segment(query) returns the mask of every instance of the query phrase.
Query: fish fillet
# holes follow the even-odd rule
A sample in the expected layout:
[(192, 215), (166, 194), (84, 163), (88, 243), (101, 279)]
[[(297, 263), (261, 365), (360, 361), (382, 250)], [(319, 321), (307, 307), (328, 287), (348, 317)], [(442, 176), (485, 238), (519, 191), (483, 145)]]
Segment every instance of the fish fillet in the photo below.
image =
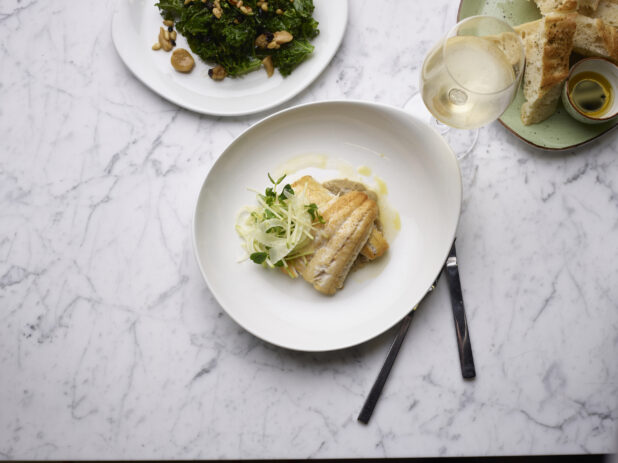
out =
[[(381, 256), (387, 251), (389, 246), (382, 232), (382, 226), (378, 218), (376, 220), (371, 235), (361, 251), (361, 256), (367, 259), (362, 260), (373, 260)], [(353, 191), (360, 191), (364, 192), (373, 200), (377, 202), (378, 198), (375, 192), (368, 190), (364, 184), (346, 179), (336, 179), (324, 183), (323, 187), (332, 193), (338, 195), (344, 194)]]
[(336, 197), (311, 176), (304, 176), (291, 184), (294, 191), (305, 190), (305, 194), (308, 200), (318, 206), (318, 210), (322, 215), (322, 213)]
[[(305, 188), (305, 193), (309, 201), (315, 203), (318, 207), (319, 213), (323, 216), (332, 204), (336, 196), (311, 176), (303, 176), (291, 185), (295, 191)], [(389, 245), (381, 231), (377, 226), (373, 226), (369, 238), (361, 251), (361, 255), (365, 257), (369, 260), (373, 260), (383, 255), (387, 250)], [(337, 192), (345, 193), (352, 191), (360, 191), (359, 188), (365, 186), (356, 182), (347, 181), (346, 188), (341, 187), (341, 182), (337, 183), (341, 188)], [(335, 181), (328, 182), (328, 184), (335, 185)], [(371, 197), (371, 192), (367, 194)]]
[(378, 205), (368, 197), (366, 193), (353, 191), (335, 199), (322, 214), (326, 223), (322, 232), (316, 240), (316, 249), (310, 261), (302, 271), (302, 275), (305, 280), (313, 285), (315, 289), (325, 294), (332, 295), (339, 289), (343, 287), (344, 281), (361, 250), (371, 234), (374, 222), (378, 214)]

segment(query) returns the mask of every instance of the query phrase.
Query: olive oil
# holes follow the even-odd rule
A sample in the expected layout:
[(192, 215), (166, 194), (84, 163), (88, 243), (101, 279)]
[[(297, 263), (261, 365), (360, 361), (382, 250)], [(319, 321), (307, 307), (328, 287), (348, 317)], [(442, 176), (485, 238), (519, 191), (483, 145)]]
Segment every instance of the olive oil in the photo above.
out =
[(593, 71), (585, 71), (572, 77), (569, 82), (569, 96), (576, 108), (586, 115), (592, 117), (602, 117), (612, 105), (613, 99), (612, 87), (605, 77)]

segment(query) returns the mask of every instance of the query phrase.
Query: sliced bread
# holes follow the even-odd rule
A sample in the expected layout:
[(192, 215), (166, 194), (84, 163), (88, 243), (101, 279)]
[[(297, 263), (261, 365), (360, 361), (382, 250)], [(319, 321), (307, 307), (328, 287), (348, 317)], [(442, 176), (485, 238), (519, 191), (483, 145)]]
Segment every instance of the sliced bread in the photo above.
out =
[(603, 0), (534, 0), (542, 15), (546, 15), (553, 12), (564, 13), (574, 12), (576, 11), (589, 16), (593, 15)]
[(605, 23), (602, 19), (589, 17), (581, 15), (577, 15), (575, 19), (576, 23), (576, 29), (573, 41), (573, 51), (585, 56), (593, 56), (606, 58), (618, 64), (618, 28)]
[(497, 48), (501, 50), (509, 63), (513, 68), (516, 75), (518, 75), (520, 71), (520, 66), (523, 65), (521, 42), (519, 34), (512, 32), (504, 32), (491, 36), (485, 36), (484, 38), (492, 42)]
[(546, 15), (553, 12), (560, 12), (564, 13), (576, 11), (578, 7), (578, 0), (534, 0), (542, 15)]
[(594, 18), (598, 18), (603, 20), (605, 24), (610, 26), (617, 27), (618, 25), (618, 0), (601, 0), (596, 10), (590, 16)]
[(586, 15), (592, 15), (597, 9), (599, 5), (600, 1), (601, 0), (578, 0), (578, 12), (579, 12)]
[(515, 28), (521, 34), (524, 41), (526, 57), (526, 67), (524, 75), (524, 95), (526, 100), (521, 109), (521, 119), (525, 125), (533, 124), (543, 121), (553, 114), (558, 103), (563, 83), (569, 73), (569, 57), (572, 50), (573, 42), (576, 26), (575, 20), (576, 14), (566, 14), (550, 13), (531, 25), (527, 23)]
[(537, 34), (542, 26), (543, 19), (539, 19), (537, 20), (521, 24), (514, 27), (515, 31), (520, 35), (523, 41), (526, 47), (526, 41), (529, 35)]

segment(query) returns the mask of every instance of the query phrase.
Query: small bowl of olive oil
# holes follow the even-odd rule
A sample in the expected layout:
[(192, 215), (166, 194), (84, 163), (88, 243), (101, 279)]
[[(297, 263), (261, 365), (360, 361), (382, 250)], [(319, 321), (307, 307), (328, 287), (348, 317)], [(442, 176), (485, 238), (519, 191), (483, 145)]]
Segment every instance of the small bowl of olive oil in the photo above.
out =
[(563, 89), (562, 98), (563, 104), (569, 114), (578, 121), (590, 124), (598, 124), (618, 120), (618, 100), (616, 96), (618, 92), (618, 66), (603, 58), (587, 58), (579, 61), (572, 67)]

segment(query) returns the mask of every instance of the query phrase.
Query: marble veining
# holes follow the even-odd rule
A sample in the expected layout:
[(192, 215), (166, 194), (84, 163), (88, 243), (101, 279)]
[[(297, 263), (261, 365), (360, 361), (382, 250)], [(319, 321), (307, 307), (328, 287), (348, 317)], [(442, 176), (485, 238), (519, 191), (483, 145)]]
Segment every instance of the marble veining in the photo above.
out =
[[(496, 123), (482, 129), (475, 150), (462, 163), (464, 202), (458, 234), (458, 254), (478, 377), (473, 381), (461, 380), (452, 318), (444, 281), (418, 312), (372, 421), (365, 427), (355, 420), (393, 337), (392, 331), (350, 350), (316, 354), (285, 351), (260, 341), (235, 324), (215, 301), (201, 277), (193, 255), (190, 231), (194, 201), (202, 181), (219, 154), (239, 133), (267, 114), (228, 118), (200, 116), (172, 105), (142, 86), (123, 65), (113, 48), (110, 31), (113, 0), (90, 2), (7, 0), (0, 7), (3, 40), (0, 44), (0, 162), (0, 455), (1, 459), (258, 458), (390, 457), (612, 452), (618, 437), (618, 140), (615, 132), (579, 149), (560, 153), (539, 152), (517, 140)], [(414, 2), (353, 0), (345, 40), (328, 69), (306, 90), (284, 106), (329, 99), (363, 99), (401, 106), (418, 91), (415, 75), (426, 51), (455, 23), (457, 1)]]

